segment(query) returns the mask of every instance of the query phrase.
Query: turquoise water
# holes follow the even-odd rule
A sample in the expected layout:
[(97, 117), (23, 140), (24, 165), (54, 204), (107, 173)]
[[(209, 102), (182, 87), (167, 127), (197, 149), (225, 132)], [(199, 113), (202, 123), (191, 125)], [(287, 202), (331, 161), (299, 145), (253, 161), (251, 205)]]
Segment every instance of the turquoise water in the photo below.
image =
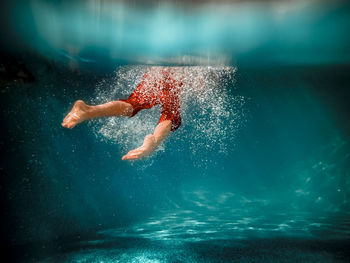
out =
[[(349, 16), (348, 5), (344, 3), (312, 5), (305, 0), (296, 5), (270, 2), (226, 7), (192, 3), (191, 9), (184, 3), (175, 5), (154, 3), (148, 6), (100, 1), (81, 3), (28, 1), (4, 4), (8, 22), (25, 21), (6, 28), (7, 41), (1, 41), (1, 142), (1, 198), (3, 202), (2, 245), (14, 262), (349, 262), (350, 215), (349, 138), (349, 41), (344, 34)], [(160, 108), (142, 111), (132, 119), (106, 118), (86, 122), (69, 131), (61, 127), (61, 122), (75, 100), (81, 99), (91, 104), (127, 97), (137, 84), (146, 67), (153, 66), (181, 66), (190, 76), (183, 94), (182, 126), (170, 136), (152, 157), (136, 162), (124, 162), (120, 159), (127, 151), (141, 143), (144, 136), (151, 132), (159, 117)], [(205, 81), (204, 89), (197, 91), (197, 75)], [(176, 41), (166, 33), (165, 27), (177, 33)], [(116, 31), (109, 24), (116, 20)], [(21, 28), (25, 24), (29, 27), (25, 33)], [(155, 38), (150, 29), (163, 38)], [(140, 44), (132, 38), (144, 39)]]
[[(70, 131), (60, 127), (60, 122), (76, 97), (89, 100), (101, 83), (96, 77), (55, 71), (46, 74), (39, 84), (19, 85), (6, 89), (3, 95), (5, 108), (3, 120), (8, 124), (3, 138), (10, 138), (2, 144), (8, 157), (2, 167), (8, 176), (4, 178), (8, 219), (5, 223), (8, 242), (12, 244), (14, 251), (21, 251), (19, 259), (46, 262), (215, 262), (235, 260), (246, 262), (257, 260), (264, 262), (341, 262), (349, 257), (347, 252), (349, 233), (349, 196), (347, 120), (340, 114), (348, 108), (342, 82), (348, 79), (346, 68), (279, 68), (264, 70), (237, 69), (235, 85), (227, 88), (228, 98), (232, 99), (239, 95), (247, 99), (235, 109), (240, 115), (241, 125), (234, 128), (235, 136), (220, 141), (226, 148), (220, 152), (221, 145), (216, 144), (215, 139), (193, 132), (196, 121), (190, 119), (164, 143), (164, 148), (149, 159), (133, 163), (120, 161), (128, 145), (124, 142), (118, 143), (96, 132), (107, 119), (83, 124)], [(147, 122), (157, 121), (159, 109), (143, 113)], [(198, 146), (199, 152), (193, 149), (193, 140)], [(210, 150), (201, 144), (201, 136)], [(333, 86), (332, 90), (327, 89), (330, 82)], [(10, 106), (17, 101), (17, 108)], [(123, 129), (130, 129), (127, 122)], [(206, 121), (210, 123), (210, 113)]]

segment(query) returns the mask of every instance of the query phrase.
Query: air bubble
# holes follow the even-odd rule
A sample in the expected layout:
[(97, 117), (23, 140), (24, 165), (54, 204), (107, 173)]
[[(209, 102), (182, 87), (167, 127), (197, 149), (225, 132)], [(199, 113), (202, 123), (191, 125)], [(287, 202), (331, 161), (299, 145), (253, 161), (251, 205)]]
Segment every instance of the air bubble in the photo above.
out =
[[(162, 77), (161, 70), (169, 70), (172, 80), (183, 82), (180, 93), (182, 126), (171, 135), (172, 144), (181, 144), (177, 151), (189, 151), (194, 159), (198, 159), (200, 164), (208, 161), (210, 157), (204, 157), (212, 152), (226, 154), (230, 145), (232, 146), (237, 133), (245, 122), (245, 106), (246, 98), (234, 92), (236, 68), (227, 66), (215, 67), (200, 66), (182, 67), (170, 67), (124, 66), (117, 69), (114, 76), (104, 80), (96, 87), (96, 94), (92, 104), (99, 104), (114, 100), (125, 99), (129, 96), (141, 81), (146, 72), (152, 72), (152, 76), (144, 81), (151, 83)], [(160, 118), (161, 107), (157, 105), (151, 109), (143, 110), (132, 118), (119, 117), (103, 118), (92, 121), (91, 125), (97, 137), (110, 142), (118, 144), (121, 151), (125, 153), (132, 149), (141, 145), (145, 136), (152, 133)], [(164, 151), (161, 147), (159, 151)]]

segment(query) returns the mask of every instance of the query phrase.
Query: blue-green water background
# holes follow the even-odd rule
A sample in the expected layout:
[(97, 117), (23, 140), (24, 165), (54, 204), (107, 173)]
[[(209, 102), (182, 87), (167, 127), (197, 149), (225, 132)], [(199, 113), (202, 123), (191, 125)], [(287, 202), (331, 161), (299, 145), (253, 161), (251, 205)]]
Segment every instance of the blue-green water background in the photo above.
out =
[[(349, 232), (350, 156), (349, 133), (349, 83), (350, 41), (348, 37), (350, 13), (348, 3), (339, 1), (334, 3), (300, 1), (300, 5), (265, 2), (213, 7), (196, 3), (120, 3), (112, 5), (107, 1), (69, 3), (65, 1), (16, 1), (3, 4), (1, 25), (3, 30), (1, 43), (2, 53), (14, 60), (25, 64), (35, 77), (36, 82), (1, 81), (1, 175), (1, 197), (3, 203), (2, 242), (11, 251), (24, 251), (32, 257), (75, 262), (79, 260), (109, 260), (113, 248), (114, 261), (158, 262), (176, 260), (180, 262), (202, 262), (200, 255), (210, 262), (224, 254), (229, 261), (240, 253), (227, 254), (219, 240), (229, 243), (238, 240), (289, 238), (293, 240), (340, 240), (340, 252), (332, 246), (319, 244), (307, 250), (314, 256), (299, 256), (306, 262), (342, 262), (350, 257), (343, 248), (348, 248)], [(80, 99), (90, 102), (102, 80), (111, 79), (118, 66), (148, 63), (176, 65), (173, 58), (198, 54), (209, 58), (218, 56), (237, 69), (234, 82), (226, 88), (229, 97), (243, 96), (246, 102), (238, 110), (244, 113), (234, 137), (226, 140), (227, 150), (225, 154), (218, 153), (214, 143), (211, 151), (195, 153), (187, 147), (191, 142), (190, 136), (181, 141), (170, 138), (165, 144), (165, 151), (150, 159), (132, 165), (121, 161), (122, 151), (118, 145), (101, 140), (92, 130), (92, 125), (83, 124), (70, 131), (62, 128), (60, 123), (74, 101)], [(304, 245), (286, 244), (300, 253)], [(279, 261), (288, 259), (288, 250), (282, 250)], [(215, 248), (208, 254), (203, 253), (201, 246)], [(185, 253), (187, 244), (199, 244)], [(191, 123), (183, 127), (191, 135)], [(309, 251), (325, 251), (315, 256)], [(77, 244), (65, 249), (66, 243)], [(279, 246), (272, 242), (270, 250)], [(263, 263), (273, 259), (260, 258)]]

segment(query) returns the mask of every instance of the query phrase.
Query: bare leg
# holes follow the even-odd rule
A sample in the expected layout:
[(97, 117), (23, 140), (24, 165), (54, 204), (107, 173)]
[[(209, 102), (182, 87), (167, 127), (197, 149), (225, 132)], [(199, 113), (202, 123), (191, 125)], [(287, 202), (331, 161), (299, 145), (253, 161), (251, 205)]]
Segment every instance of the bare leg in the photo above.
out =
[(72, 109), (63, 120), (62, 126), (70, 129), (77, 125), (77, 124), (89, 119), (98, 117), (113, 116), (131, 116), (133, 108), (129, 103), (121, 101), (114, 101), (99, 105), (94, 106), (90, 106), (86, 104), (81, 100), (79, 100), (74, 103), (74, 105)]

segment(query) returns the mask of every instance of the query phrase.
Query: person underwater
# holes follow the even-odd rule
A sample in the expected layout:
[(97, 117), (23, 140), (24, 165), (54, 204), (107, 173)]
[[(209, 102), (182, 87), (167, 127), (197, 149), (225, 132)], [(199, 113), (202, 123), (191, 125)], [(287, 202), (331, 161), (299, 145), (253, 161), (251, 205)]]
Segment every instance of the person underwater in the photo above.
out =
[(127, 99), (121, 99), (94, 106), (88, 105), (83, 100), (77, 100), (71, 110), (64, 119), (62, 123), (63, 127), (71, 129), (81, 122), (94, 118), (101, 117), (121, 116), (134, 117), (141, 109), (149, 109), (156, 105), (161, 105), (162, 109), (160, 118), (152, 134), (148, 134), (144, 139), (143, 144), (139, 147), (130, 151), (122, 157), (122, 160), (136, 160), (151, 155), (169, 134), (179, 128), (181, 124), (180, 107), (180, 95), (183, 84), (178, 70), (167, 68), (155, 69), (149, 68), (144, 75), (141, 81), (136, 88)]

